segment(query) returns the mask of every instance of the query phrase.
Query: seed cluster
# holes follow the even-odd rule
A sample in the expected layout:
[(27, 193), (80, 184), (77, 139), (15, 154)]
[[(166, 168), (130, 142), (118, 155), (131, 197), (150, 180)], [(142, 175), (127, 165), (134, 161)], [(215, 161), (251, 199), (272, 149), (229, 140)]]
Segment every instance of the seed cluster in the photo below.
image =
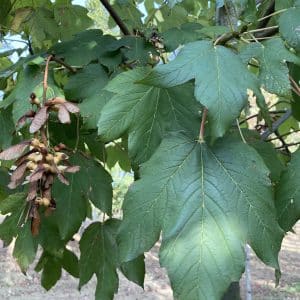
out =
[(67, 147), (61, 143), (51, 148), (46, 132), (47, 123), (50, 111), (57, 112), (57, 116), (60, 123), (70, 123), (70, 113), (78, 113), (79, 109), (76, 104), (69, 102), (62, 98), (57, 97), (49, 99), (42, 104), (33, 92), (30, 96), (30, 102), (32, 105), (32, 109), (24, 114), (18, 121), (18, 125), (24, 125), (28, 119), (30, 123), (29, 131), (34, 134), (34, 138), (22, 142), (7, 149), (0, 153), (0, 160), (16, 160), (11, 175), (11, 180), (8, 186), (10, 189), (14, 189), (21, 185), (28, 184), (28, 195), (27, 193), (28, 211), (27, 216), (31, 218), (31, 229), (33, 235), (38, 235), (40, 224), (40, 208), (44, 207), (45, 214), (48, 215), (56, 206), (55, 200), (52, 196), (52, 186), (56, 177), (64, 184), (68, 185), (69, 183), (64, 173), (74, 173), (79, 171), (79, 166), (72, 166), (69, 162), (69, 156), (64, 152), (68, 151)]

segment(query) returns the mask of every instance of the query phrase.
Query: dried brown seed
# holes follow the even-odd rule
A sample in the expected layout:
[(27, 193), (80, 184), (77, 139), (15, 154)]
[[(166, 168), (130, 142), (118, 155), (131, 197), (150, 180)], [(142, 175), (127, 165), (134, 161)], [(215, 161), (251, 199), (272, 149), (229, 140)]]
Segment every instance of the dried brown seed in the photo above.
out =
[(30, 143), (30, 141), (26, 140), (28, 141), (24, 141), (16, 145), (12, 146), (5, 150), (0, 153), (0, 160), (12, 160), (17, 158), (21, 156)]
[(46, 122), (49, 116), (48, 109), (48, 107), (44, 106), (37, 111), (37, 112), (31, 124), (29, 129), (30, 133), (34, 133), (38, 131)]
[(60, 122), (64, 124), (68, 124), (71, 123), (69, 111), (67, 109), (62, 103), (59, 108), (58, 114), (58, 118)]

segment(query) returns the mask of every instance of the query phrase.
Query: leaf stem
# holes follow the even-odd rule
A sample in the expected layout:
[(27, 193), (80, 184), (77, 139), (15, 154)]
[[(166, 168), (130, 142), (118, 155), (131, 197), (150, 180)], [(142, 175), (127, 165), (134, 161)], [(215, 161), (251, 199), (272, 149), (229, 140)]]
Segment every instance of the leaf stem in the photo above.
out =
[(204, 141), (205, 125), (207, 117), (208, 109), (206, 108), (204, 108), (202, 115), (201, 126), (200, 124), (199, 140), (200, 143), (204, 143), (205, 139)]
[(125, 24), (121, 19), (114, 9), (113, 8), (108, 1), (109, 0), (100, 0), (100, 1), (105, 8), (106, 8), (110, 15), (119, 27), (121, 31), (124, 35), (131, 35), (130, 31), (129, 30)]
[(67, 69), (73, 73), (76, 73), (77, 71), (77, 70), (68, 64), (66, 63), (62, 60), (58, 58), (53, 55), (51, 59), (51, 61), (55, 61), (56, 62)]

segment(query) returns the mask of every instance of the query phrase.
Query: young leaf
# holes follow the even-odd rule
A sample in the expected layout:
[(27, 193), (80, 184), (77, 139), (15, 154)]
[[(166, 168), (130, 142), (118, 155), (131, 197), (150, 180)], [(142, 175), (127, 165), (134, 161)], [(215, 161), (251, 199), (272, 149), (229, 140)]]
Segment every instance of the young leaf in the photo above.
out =
[(119, 234), (121, 261), (130, 261), (152, 247), (162, 231), (162, 243), (160, 253), (160, 263), (167, 269), (176, 299), (220, 299), (232, 281), (238, 281), (244, 269), (244, 256), (243, 245), (248, 242), (262, 261), (278, 269), (278, 254), (283, 236), (283, 232), (276, 221), (276, 214), (272, 196), (272, 190), (268, 175), (268, 171), (259, 155), (252, 148), (238, 140), (227, 137), (217, 141), (212, 148), (203, 143), (198, 143), (191, 139), (179, 134), (165, 139), (150, 160), (141, 167), (141, 179), (135, 182), (126, 196), (124, 204), (124, 215)]
[(201, 108), (193, 98), (193, 93), (192, 86), (188, 84), (179, 87), (168, 89), (154, 87), (135, 83), (139, 79), (144, 77), (147, 73), (148, 69), (140, 68), (135, 69), (135, 70), (123, 73), (114, 78), (106, 87), (108, 91), (115, 93), (114, 97), (103, 107), (98, 124), (98, 132), (104, 141), (110, 141), (119, 138), (126, 132), (130, 135), (128, 141), (129, 155), (138, 163), (145, 161), (150, 157), (160, 143), (164, 135), (169, 131), (183, 130), (192, 131), (196, 129), (195, 138), (198, 134), (199, 112)]
[(288, 166), (287, 170), (283, 172), (278, 185), (276, 185), (275, 190), (275, 202), (279, 223), (286, 232), (291, 230), (294, 225), (300, 218), (300, 192), (299, 188), (300, 172), (300, 151), (298, 150), (297, 152), (293, 153), (291, 162)]
[(235, 118), (238, 117), (247, 100), (247, 89), (251, 89), (257, 91), (258, 86), (255, 77), (246, 68), (238, 56), (229, 49), (222, 46), (214, 46), (212, 42), (208, 41), (197, 41), (186, 45), (175, 59), (166, 65), (160, 65), (153, 69), (147, 77), (141, 81), (141, 83), (164, 87), (170, 87), (178, 85), (195, 78), (195, 96), (198, 101), (207, 108), (209, 112), (208, 116), (212, 137), (222, 137), (226, 131), (231, 125)]

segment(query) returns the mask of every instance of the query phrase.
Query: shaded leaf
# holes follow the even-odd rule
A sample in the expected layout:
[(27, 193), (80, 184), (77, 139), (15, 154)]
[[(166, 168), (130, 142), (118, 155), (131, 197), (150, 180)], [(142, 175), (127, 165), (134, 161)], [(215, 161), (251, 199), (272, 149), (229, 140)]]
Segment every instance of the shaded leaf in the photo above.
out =
[(13, 255), (16, 259), (23, 273), (25, 273), (30, 264), (32, 263), (35, 258), (38, 244), (37, 243), (37, 242), (34, 238), (31, 233), (30, 224), (28, 221), (19, 231), (18, 234), (15, 244), (13, 252)]
[(56, 224), (59, 230), (60, 236), (64, 239), (71, 238), (78, 230), (82, 222), (86, 218), (87, 210), (87, 201), (89, 200), (98, 208), (109, 215), (111, 215), (112, 197), (112, 188), (111, 184), (112, 180), (110, 176), (101, 165), (91, 158), (87, 158), (79, 154), (77, 154), (69, 158), (70, 164), (76, 164), (80, 166), (80, 171), (76, 173), (65, 174), (69, 182), (68, 187), (58, 181), (56, 181), (53, 187), (53, 196), (57, 204), (54, 215)]
[(74, 277), (78, 278), (79, 276), (79, 272), (78, 259), (76, 255), (71, 251), (67, 249), (64, 249), (64, 251), (62, 259), (62, 267), (70, 274)]
[(57, 282), (60, 279), (61, 275), (61, 263), (59, 259), (53, 256), (47, 256), (46, 260), (43, 266), (43, 270), (41, 278), (41, 283), (42, 285), (47, 291), (51, 289)]
[(268, 92), (276, 94), (280, 96), (286, 96), (290, 95), (291, 88), (289, 78), (289, 71), (286, 62), (292, 62), (299, 65), (300, 63), (300, 58), (295, 55), (288, 50), (285, 46), (283, 42), (280, 38), (275, 38), (270, 40), (263, 43), (253, 43), (249, 44), (241, 50), (241, 57), (247, 64), (252, 58), (256, 58), (259, 62), (259, 78), (263, 86)]
[(80, 241), (80, 247), (81, 255), (79, 263), (79, 273), (80, 277), (79, 288), (80, 288), (89, 281), (94, 274), (96, 274), (98, 280), (96, 290), (96, 299), (112, 299), (114, 294), (118, 288), (118, 276), (116, 270), (118, 264), (117, 255), (117, 245), (115, 239), (117, 229), (119, 224), (118, 220), (112, 220), (107, 221), (103, 224), (99, 222), (91, 224), (85, 231)]
[(211, 130), (212, 137), (221, 137), (231, 125), (235, 118), (239, 116), (240, 112), (245, 105), (247, 100), (247, 89), (251, 89), (257, 92), (257, 80), (245, 67), (239, 57), (230, 50), (222, 46), (214, 46), (210, 41), (200, 41), (187, 44), (175, 59), (168, 64), (158, 66), (144, 79), (140, 82), (147, 84), (164, 87), (170, 87), (178, 85), (195, 78), (195, 96), (198, 101), (208, 109), (208, 119)]
[(169, 89), (160, 88), (134, 83), (139, 79), (144, 77), (147, 73), (148, 69), (139, 68), (119, 75), (110, 82), (106, 89), (115, 94), (111, 100), (103, 107), (98, 124), (98, 132), (104, 141), (110, 141), (118, 138), (127, 132), (129, 135), (128, 144), (129, 154), (137, 164), (144, 161), (150, 157), (160, 143), (165, 134), (169, 131), (183, 130), (192, 131), (196, 129), (195, 137), (198, 133), (198, 129), (194, 126), (199, 122), (199, 113), (200, 107), (194, 99), (192, 85), (186, 85)]
[(268, 178), (268, 171), (259, 155), (248, 145), (229, 137), (217, 141), (212, 149), (204, 143), (199, 143), (190, 138), (178, 134), (165, 139), (150, 160), (141, 167), (141, 179), (135, 182), (127, 194), (123, 207), (124, 215), (119, 234), (121, 261), (130, 261), (151, 248), (158, 239), (162, 230), (162, 243), (160, 251), (160, 264), (167, 269), (171, 282), (175, 299), (220, 299), (232, 281), (237, 281), (243, 272), (245, 259), (243, 245), (248, 242), (262, 261), (278, 269), (278, 253), (280, 249), (283, 233), (276, 220), (276, 213), (273, 201), (271, 184)]
[(298, 7), (293, 7), (282, 13), (279, 18), (279, 30), (282, 36), (289, 44), (291, 46), (297, 50), (299, 51), (300, 49), (300, 17), (299, 19), (300, 13), (300, 6)]
[(292, 230), (292, 228), (295, 224), (300, 218), (300, 192), (299, 188), (300, 172), (300, 152), (299, 150), (292, 154), (292, 159), (288, 166), (286, 171), (284, 171), (280, 179), (279, 184), (275, 186), (275, 202), (279, 223), (286, 232)]

